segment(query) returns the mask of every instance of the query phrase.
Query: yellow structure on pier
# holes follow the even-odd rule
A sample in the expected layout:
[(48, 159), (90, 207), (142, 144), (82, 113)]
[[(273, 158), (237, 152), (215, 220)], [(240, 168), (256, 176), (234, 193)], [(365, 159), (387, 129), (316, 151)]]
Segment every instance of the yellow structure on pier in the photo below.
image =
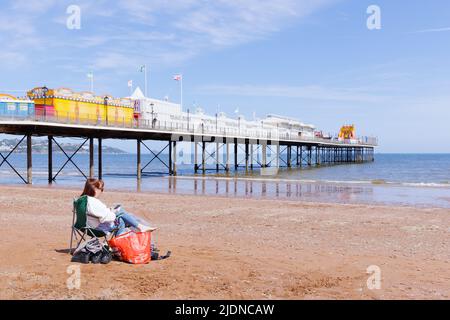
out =
[(338, 138), (342, 140), (347, 140), (354, 139), (356, 138), (355, 127), (354, 125), (345, 125), (341, 127)]
[(72, 122), (120, 125), (129, 125), (133, 123), (134, 108), (131, 99), (115, 99), (110, 96), (98, 97), (89, 92), (84, 92), (76, 93), (67, 88), (52, 89), (48, 89), (44, 87), (38, 87), (27, 92), (27, 96), (35, 102), (35, 111), (36, 117), (51, 118), (63, 121)]

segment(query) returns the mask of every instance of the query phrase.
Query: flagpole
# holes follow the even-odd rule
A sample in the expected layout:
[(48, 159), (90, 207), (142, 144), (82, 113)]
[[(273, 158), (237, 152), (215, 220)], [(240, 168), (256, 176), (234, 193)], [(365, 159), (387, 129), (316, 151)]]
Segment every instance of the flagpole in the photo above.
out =
[(183, 75), (181, 75), (180, 89), (181, 91), (181, 112), (183, 109)]
[(94, 74), (92, 71), (89, 75), (90, 81), (90, 85), (91, 93), (94, 93)]
[(148, 97), (147, 84), (147, 67), (148, 66), (144, 65), (145, 73), (145, 96)]

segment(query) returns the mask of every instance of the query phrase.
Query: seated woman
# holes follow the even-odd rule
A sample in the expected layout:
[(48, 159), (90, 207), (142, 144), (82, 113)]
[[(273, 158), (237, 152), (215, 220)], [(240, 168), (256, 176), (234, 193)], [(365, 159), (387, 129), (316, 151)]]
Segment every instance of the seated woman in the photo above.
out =
[(104, 189), (104, 183), (102, 180), (90, 178), (86, 181), (82, 196), (87, 195), (87, 222), (90, 227), (107, 233), (117, 229), (116, 237), (117, 236), (125, 232), (127, 227), (132, 227), (137, 228), (140, 232), (153, 231), (157, 229), (143, 224), (134, 216), (126, 212), (120, 207), (113, 209), (108, 208), (105, 204), (98, 199), (98, 198)]

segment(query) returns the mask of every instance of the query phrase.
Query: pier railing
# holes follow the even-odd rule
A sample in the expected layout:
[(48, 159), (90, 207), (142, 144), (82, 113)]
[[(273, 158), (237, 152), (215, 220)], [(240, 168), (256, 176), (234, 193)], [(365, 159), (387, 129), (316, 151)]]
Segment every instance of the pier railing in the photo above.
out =
[(221, 135), (227, 137), (242, 137), (250, 139), (284, 140), (317, 143), (334, 144), (338, 145), (341, 144), (346, 145), (351, 144), (362, 145), (370, 147), (377, 146), (378, 142), (376, 137), (367, 137), (365, 136), (350, 140), (340, 140), (336, 138), (326, 138), (295, 135), (288, 132), (281, 132), (279, 129), (263, 125), (259, 128), (253, 127), (249, 128), (245, 127), (241, 128), (226, 127), (214, 125), (206, 125), (202, 123), (185, 121), (150, 120), (136, 119), (130, 119), (123, 117), (116, 117), (104, 119), (87, 114), (80, 114), (77, 118), (68, 112), (67, 114), (37, 115), (24, 116), (6, 115), (0, 115), (0, 120), (25, 121), (30, 121), (76, 125), (83, 125), (97, 127), (101, 126), (104, 127), (138, 129), (156, 131), (172, 132), (178, 134)]

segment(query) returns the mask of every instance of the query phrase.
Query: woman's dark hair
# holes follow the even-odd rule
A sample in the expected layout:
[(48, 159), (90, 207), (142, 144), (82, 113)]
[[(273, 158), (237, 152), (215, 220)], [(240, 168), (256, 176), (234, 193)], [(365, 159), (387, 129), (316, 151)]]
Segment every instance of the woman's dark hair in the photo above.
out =
[(88, 196), (94, 197), (95, 195), (95, 189), (100, 189), (102, 192), (104, 188), (104, 183), (102, 180), (93, 178), (89, 178), (86, 182), (84, 188), (83, 192), (82, 192), (81, 196), (87, 195)]

